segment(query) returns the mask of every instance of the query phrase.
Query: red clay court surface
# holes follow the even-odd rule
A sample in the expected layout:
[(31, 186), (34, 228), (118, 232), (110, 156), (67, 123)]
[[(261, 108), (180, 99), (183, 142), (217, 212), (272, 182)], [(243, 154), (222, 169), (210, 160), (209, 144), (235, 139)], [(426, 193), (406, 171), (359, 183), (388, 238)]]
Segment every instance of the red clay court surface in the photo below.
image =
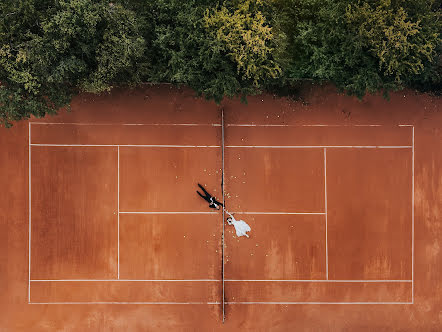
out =
[[(71, 113), (18, 123), (11, 130), (0, 129), (2, 173), (0, 179), (6, 198), (1, 201), (2, 250), (0, 331), (148, 331), (152, 330), (203, 331), (211, 330), (290, 331), (438, 331), (442, 329), (440, 240), (442, 233), (440, 217), (442, 195), (440, 99), (409, 93), (394, 94), (389, 103), (378, 96), (367, 97), (364, 103), (323, 88), (321, 92), (305, 92), (307, 104), (266, 95), (250, 98), (248, 106), (229, 100), (220, 107), (193, 97), (189, 91), (160, 86), (129, 91), (118, 91), (103, 97), (81, 96), (73, 102)], [(223, 223), (223, 212), (211, 210), (195, 193), (199, 181), (234, 213), (252, 227), (250, 238), (237, 238), (233, 227)]]

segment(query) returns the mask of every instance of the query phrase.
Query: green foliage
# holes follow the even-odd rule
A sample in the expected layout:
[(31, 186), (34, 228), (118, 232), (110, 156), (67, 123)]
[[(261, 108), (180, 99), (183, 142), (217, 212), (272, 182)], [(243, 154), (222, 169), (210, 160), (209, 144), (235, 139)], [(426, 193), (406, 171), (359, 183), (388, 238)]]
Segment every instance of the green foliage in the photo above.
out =
[(214, 7), (211, 1), (190, 0), (185, 2), (174, 0), (161, 0), (153, 2), (128, 1), (128, 5), (132, 8), (138, 7), (141, 12), (145, 13), (147, 24), (143, 34), (149, 45), (146, 55), (150, 60), (152, 66), (146, 67), (144, 81), (169, 82), (189, 85), (199, 94), (219, 102), (224, 97), (243, 96), (257, 92), (266, 78), (276, 76), (279, 69), (272, 59), (272, 37), (271, 30), (260, 10), (260, 1), (234, 2), (226, 2), (219, 6)]
[(138, 81), (136, 61), (144, 52), (144, 40), (139, 33), (135, 14), (119, 5), (112, 4), (106, 1), (78, 0), (41, 1), (37, 0), (21, 0), (15, 9), (15, 1), (4, 2), (1, 7), (3, 14), (0, 30), (1, 45), (0, 50), (0, 119), (6, 124), (22, 118), (27, 118), (31, 115), (42, 116), (46, 113), (53, 113), (59, 108), (69, 103), (72, 94), (79, 90), (97, 93), (111, 89), (111, 85)]
[(431, 60), (424, 58), (422, 60), (423, 66), (423, 70), (417, 74), (411, 74), (404, 78), (404, 85), (418, 90), (441, 94), (442, 92), (442, 43), (441, 38), (442, 26), (440, 0), (422, 0), (418, 1), (412, 0), (401, 0), (403, 1), (394, 0), (399, 2), (399, 4), (405, 8), (410, 18), (414, 21), (419, 21), (421, 29), (421, 36), (427, 39), (432, 37), (436, 45), (435, 54)]
[[(385, 91), (401, 88), (411, 75), (419, 76), (435, 60), (435, 50), (440, 41), (440, 29), (433, 25), (424, 27), (418, 15), (412, 16), (403, 8), (386, 0), (367, 1), (335, 0), (276, 0), (277, 13), (274, 18), (275, 24), (284, 40), (284, 51), (280, 51), (279, 60), (283, 68), (285, 77), (294, 80), (309, 79), (331, 81), (340, 89), (361, 97), (368, 92)], [(433, 12), (430, 5), (421, 5), (420, 10), (427, 15)]]
[(199, 94), (219, 101), (225, 96), (232, 96), (243, 93), (249, 93), (247, 83), (241, 81), (236, 72), (234, 63), (215, 48), (211, 39), (207, 38), (207, 34), (203, 24), (203, 19), (205, 11), (209, 6), (203, 3), (190, 0), (185, 2), (174, 0), (163, 0), (157, 2), (155, 11), (158, 13), (154, 24), (154, 35), (151, 52), (154, 55), (150, 79), (155, 81), (189, 85)]
[(365, 50), (365, 46), (345, 20), (345, 14), (347, 6), (347, 1), (319, 0), (290, 0), (282, 2), (283, 10), (286, 14), (280, 18), (277, 24), (287, 36), (287, 48), (281, 61), (286, 64), (284, 68), (285, 74), (289, 79), (295, 80), (310, 79), (320, 81), (333, 81), (338, 88), (361, 97), (367, 92), (375, 92), (387, 86), (391, 88), (392, 82), (383, 79), (375, 59)]
[(115, 85), (125, 84), (132, 85), (142, 82), (167, 82), (190, 85), (199, 95), (219, 101), (224, 97), (245, 96), (270, 88), (286, 90), (305, 80), (332, 82), (340, 89), (361, 97), (367, 93), (409, 87), (432, 92), (442, 90), (441, 22), (439, 2), (432, 0), (227, 0), (220, 2), (209, 0), (42, 0), (2, 0), (0, 4), (0, 122), (7, 124), (32, 115), (40, 117), (69, 104), (72, 96), (82, 91), (97, 93), (108, 91)]
[(211, 41), (207, 38), (203, 23), (204, 11), (210, 7), (210, 1), (194, 0), (185, 1), (173, 0), (143, 1), (139, 0), (127, 0), (125, 4), (143, 15), (144, 26), (141, 32), (148, 44), (144, 55), (144, 62), (148, 61), (150, 65), (143, 65), (142, 80), (152, 82), (170, 82), (176, 84), (185, 84), (191, 86), (199, 95), (203, 94), (208, 98), (213, 98), (219, 101), (225, 96), (235, 95), (239, 91), (244, 91), (230, 60), (211, 49)]
[(207, 8), (204, 18), (204, 26), (208, 33), (210, 39), (213, 40), (213, 46), (226, 54), (237, 66), (237, 72), (243, 79), (252, 81), (255, 87), (260, 87), (260, 82), (264, 82), (267, 78), (276, 78), (280, 72), (280, 68), (272, 59), (273, 46), (272, 43), (274, 38), (272, 33), (272, 29), (268, 24), (265, 17), (259, 9), (262, 4), (261, 0), (247, 0), (239, 3), (235, 8), (231, 9), (224, 5), (217, 9), (210, 11)]
[(414, 22), (410, 20), (404, 8), (400, 7), (396, 9), (391, 5), (391, 0), (380, 0), (376, 7), (373, 7), (367, 2), (361, 4), (349, 5), (346, 11), (346, 20), (349, 25), (357, 27), (357, 32), (359, 37), (372, 55), (378, 59), (379, 63), (379, 69), (387, 75), (393, 75), (397, 83), (401, 84), (407, 75), (421, 73), (424, 67), (423, 61), (427, 60), (432, 61), (435, 55), (435, 51), (438, 41), (438, 34), (435, 32), (431, 34), (423, 34), (420, 20)]

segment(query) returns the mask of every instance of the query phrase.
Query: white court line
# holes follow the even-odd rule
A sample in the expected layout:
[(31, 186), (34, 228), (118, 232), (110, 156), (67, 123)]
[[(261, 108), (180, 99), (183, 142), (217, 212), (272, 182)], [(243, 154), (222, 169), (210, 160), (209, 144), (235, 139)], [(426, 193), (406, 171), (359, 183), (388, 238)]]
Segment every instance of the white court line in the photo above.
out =
[(412, 152), (412, 281), (413, 279), (412, 286), (412, 301), (414, 304), (414, 184), (415, 160), (414, 154), (415, 150), (414, 145), (415, 138), (414, 125), (412, 128), (412, 147), (413, 145)]
[(120, 207), (119, 201), (120, 193), (120, 148), (118, 145), (117, 152), (117, 212), (118, 210), (117, 217), (117, 268), (117, 274), (118, 280), (120, 277), (120, 211), (119, 207)]
[(217, 282), (222, 281), (217, 279), (35, 279), (30, 282)]
[[(312, 283), (412, 283), (412, 280), (375, 280), (371, 279), (365, 280), (348, 280), (314, 279), (311, 280), (307, 279), (247, 279), (225, 279), (225, 281), (232, 282), (289, 282)], [(221, 279), (34, 279), (30, 282), (217, 282), (221, 281)]]
[(28, 201), (29, 207), (29, 212), (28, 228), (29, 226), (28, 235), (28, 256), (29, 254), (28, 261), (28, 304), (30, 301), (30, 291), (31, 269), (31, 125), (29, 122), (28, 127), (28, 173), (29, 171), (28, 178), (28, 184), (29, 196), (28, 194), (29, 203)]
[(230, 213), (235, 214), (254, 214), (273, 215), (325, 215), (325, 213), (321, 212), (243, 212), (235, 211)]
[(327, 162), (326, 153), (326, 148), (324, 148), (324, 192), (325, 198), (324, 196), (325, 202), (325, 245), (326, 265), (326, 279), (328, 279), (328, 232), (327, 203), (327, 177), (326, 166)]
[(331, 125), (317, 124), (313, 124), (311, 125), (303, 125), (301, 126), (310, 127), (380, 127), (385, 126), (387, 125), (375, 124), (349, 124), (345, 125), (339, 124)]
[(344, 280), (318, 279), (310, 280), (306, 279), (302, 280), (276, 279), (257, 279), (253, 280), (239, 279), (226, 279), (226, 281), (233, 282), (289, 282), (312, 283), (409, 283), (413, 280)]
[(138, 144), (140, 145), (118, 144), (39, 144), (33, 143), (32, 146), (52, 146), (57, 147), (55, 146), (66, 147), (151, 147), (174, 148), (218, 148), (221, 146), (215, 145), (144, 145)]
[[(412, 288), (412, 302), (322, 302), (280, 302), (283, 304), (310, 304), (327, 304), (409, 304), (414, 302), (414, 125), (413, 127), (413, 142), (412, 146), (226, 146), (229, 147), (247, 147), (264, 148), (268, 147), (273, 148), (351, 148), (412, 148), (413, 160), (412, 169), (413, 167), (413, 178), (412, 189), (413, 193), (412, 216), (412, 221), (413, 225), (412, 232)], [(31, 221), (31, 190), (30, 186), (31, 182), (31, 158), (30, 160), (31, 153), (30, 146), (99, 146), (123, 146), (146, 147), (221, 147), (219, 146), (210, 146), (166, 145), (103, 145), (59, 144), (31, 144), (31, 123), (29, 123), (29, 277), (28, 302), (30, 303), (30, 265)], [(194, 304), (189, 302), (177, 303), (179, 302), (82, 302), (79, 304), (92, 303), (101, 303), (154, 304)], [(330, 282), (411, 282), (406, 280), (364, 280), (358, 281), (330, 280)], [(165, 214), (194, 213), (215, 214), (218, 212), (118, 212), (121, 213), (137, 213), (148, 214), (167, 213)], [(246, 214), (325, 214), (327, 213), (286, 213), (282, 212), (277, 213), (271, 212), (242, 212)], [(226, 302), (226, 304), (243, 303), (251, 303), (270, 304), (279, 302)], [(56, 302), (58, 303), (77, 304), (77, 302)], [(361, 126), (380, 126), (378, 125), (358, 125)], [(189, 281), (206, 281), (204, 280), (186, 280)], [(160, 281), (158, 280), (144, 280), (147, 281)], [(313, 281), (316, 282), (329, 282), (327, 281)], [(46, 304), (55, 304), (53, 301)], [(213, 304), (221, 304), (218, 302), (213, 302)], [(413, 126), (411, 125), (398, 125), (401, 126)], [(306, 280), (306, 282), (312, 282), (312, 280)], [(124, 124), (127, 125), (138, 125), (136, 124)], [(303, 125), (306, 126), (315, 126), (313, 125)], [(129, 281), (138, 281), (136, 280), (126, 280)], [(230, 280), (226, 279), (226, 281), (236, 281)], [(255, 280), (259, 282), (264, 280)], [(277, 280), (268, 280), (272, 282)], [(45, 123), (36, 123), (39, 124), (47, 124)], [(170, 280), (161, 280), (164, 281), (172, 281)], [(292, 280), (300, 282), (300, 280)], [(36, 302), (32, 304), (40, 304)], [(126, 281), (122, 279), (120, 281)]]
[[(218, 123), (85, 123), (63, 122), (30, 122), (31, 125), (68, 125), (91, 126), (119, 126), (117, 125), (126, 126), (210, 126), (219, 127), (222, 125)], [(388, 127), (395, 127), (396, 125), (368, 124), (228, 124), (225, 126), (232, 127), (381, 127), (383, 126)], [(414, 125), (400, 124), (396, 126), (403, 127), (410, 127)]]
[[(44, 305), (53, 304), (82, 304), (80, 305), (89, 304), (132, 304), (165, 305), (214, 305), (218, 305), (222, 302), (31, 302), (28, 304), (46, 304)], [(369, 304), (382, 304), (386, 305), (395, 304), (414, 304), (411, 302), (225, 302), (225, 304), (275, 304), (279, 305), (300, 304), (348, 304), (352, 305)]]
[(334, 125), (320, 124), (229, 124), (226, 126), (235, 127), (380, 127), (385, 125), (376, 124), (372, 124), (364, 125), (366, 124), (342, 125), (338, 124)]
[(126, 126), (211, 126), (218, 127), (222, 125), (215, 123), (211, 124), (207, 124), (201, 123), (203, 124), (193, 123), (155, 123), (151, 124), (147, 123), (146, 124), (138, 123), (62, 123), (50, 122), (52, 123), (46, 122), (33, 122), (30, 124), (41, 125), (68, 125), (91, 126), (119, 126), (117, 125)]
[(375, 304), (382, 304), (386, 305), (393, 304), (412, 304), (412, 302), (226, 302), (226, 304), (274, 304), (279, 305), (300, 304), (344, 304), (357, 305), (362, 304), (366, 305), (366, 304), (370, 305)]
[(225, 126), (230, 127), (286, 127), (293, 126), (295, 125), (279, 124), (268, 124), (264, 125), (256, 124), (228, 124)]
[(131, 212), (127, 211), (120, 211), (119, 214), (218, 214), (218, 212), (199, 212), (201, 211), (195, 212), (191, 211), (181, 212), (173, 212), (155, 211), (148, 211), (150, 212), (144, 211), (135, 211)]
[(221, 181), (222, 199), (223, 203), (222, 216), (222, 238), (221, 243), (222, 249), (221, 247), (222, 259), (222, 322), (225, 323), (225, 264), (224, 260), (225, 250), (225, 210), (226, 206), (225, 197), (224, 183), (225, 179), (225, 152), (224, 148), (225, 144), (225, 138), (224, 115), (224, 110), (222, 107), (221, 112), (221, 122), (222, 138), (221, 136), (222, 144), (222, 176)]
[[(222, 146), (216, 145), (146, 145), (138, 144), (140, 145), (118, 144), (60, 144), (32, 143), (31, 146), (50, 146), (57, 147), (55, 146), (64, 147), (126, 147), (150, 147), (173, 148), (219, 148)], [(313, 146), (276, 146), (246, 145), (227, 145), (226, 148), (288, 148), (286, 149), (293, 148), (347, 148), (376, 148), (385, 149), (389, 148), (394, 149), (403, 149), (412, 148), (412, 146), (338, 146), (323, 146), (319, 145)]]
[(179, 305), (189, 305), (193, 304), (194, 305), (196, 304), (201, 305), (201, 304), (205, 305), (209, 305), (222, 304), (219, 302), (31, 302), (28, 304), (46, 304), (44, 305), (51, 304), (82, 304), (80, 305), (89, 304), (138, 304), (159, 305), (170, 305), (174, 304)]
[(316, 145), (304, 146), (278, 146), (272, 145), (268, 146), (260, 145), (227, 145), (226, 148), (284, 148), (288, 149), (293, 148), (327, 148), (365, 148), (370, 149), (376, 148), (385, 149), (389, 148), (394, 149), (394, 148), (399, 149), (405, 149), (412, 148), (412, 146), (375, 146), (376, 145), (370, 146), (346, 146), (342, 145), (342, 146), (338, 145), (334, 146)]

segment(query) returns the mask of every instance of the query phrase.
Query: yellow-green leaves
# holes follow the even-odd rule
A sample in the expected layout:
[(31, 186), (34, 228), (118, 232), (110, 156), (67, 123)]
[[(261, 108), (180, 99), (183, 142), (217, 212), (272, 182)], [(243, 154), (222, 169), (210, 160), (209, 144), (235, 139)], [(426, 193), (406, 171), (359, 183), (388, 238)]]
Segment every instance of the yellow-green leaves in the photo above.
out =
[(261, 0), (248, 0), (244, 1), (240, 1), (237, 5), (229, 6), (225, 3), (219, 8), (206, 11), (204, 18), (204, 26), (209, 36), (214, 42), (214, 47), (218, 48), (226, 54), (237, 66), (237, 71), (244, 79), (251, 80), (254, 86), (259, 86), (261, 82), (269, 78), (274, 78), (278, 76), (280, 72), (280, 68), (272, 59), (274, 37), (272, 33), (272, 29), (269, 25), (260, 9), (262, 2)]
[(168, 82), (188, 85), (201, 95), (219, 102), (224, 98), (238, 96), (245, 97), (271, 87), (282, 89), (302, 80), (332, 82), (341, 90), (362, 97), (367, 93), (410, 87), (428, 91), (442, 91), (441, 16), (437, 0), (224, 0), (220, 2), (209, 0), (0, 0), (0, 122), (7, 123), (31, 116), (43, 116), (67, 105), (72, 95), (82, 91), (97, 93), (108, 91), (115, 85), (127, 84), (132, 86), (140, 82)]
[(424, 33), (423, 28), (419, 20), (412, 21), (403, 7), (394, 8), (390, 0), (377, 0), (373, 6), (366, 2), (360, 3), (353, 5), (348, 5), (346, 12), (346, 19), (349, 25), (356, 27), (356, 31), (370, 52), (378, 59), (380, 71), (382, 70), (388, 75), (392, 75), (398, 83), (402, 82), (404, 76), (411, 74), (419, 74), (424, 68), (424, 60), (432, 61), (438, 43), (441, 43), (436, 34), (432, 34)]
[(19, 2), (11, 0), (5, 0), (0, 3), (0, 121), (8, 125), (11, 121), (29, 117), (31, 115), (39, 116), (53, 112), (68, 103), (72, 94), (81, 91), (97, 93), (108, 90), (115, 84), (139, 82), (137, 62), (145, 52), (145, 42), (139, 31), (139, 24), (136, 13), (127, 9), (120, 4), (110, 6), (107, 0), (24, 0)]

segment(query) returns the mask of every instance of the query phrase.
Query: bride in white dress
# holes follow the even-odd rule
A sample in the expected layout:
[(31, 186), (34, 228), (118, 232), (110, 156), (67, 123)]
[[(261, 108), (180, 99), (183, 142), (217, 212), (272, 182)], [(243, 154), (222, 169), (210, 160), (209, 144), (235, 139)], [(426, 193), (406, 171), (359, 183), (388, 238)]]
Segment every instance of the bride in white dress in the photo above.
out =
[(243, 236), (249, 237), (250, 236), (246, 233), (248, 232), (252, 231), (251, 230), (250, 226), (244, 221), (242, 220), (236, 220), (233, 215), (226, 210), (225, 211), (229, 216), (227, 219), (227, 221), (229, 225), (233, 225), (235, 227), (236, 233), (238, 237)]

